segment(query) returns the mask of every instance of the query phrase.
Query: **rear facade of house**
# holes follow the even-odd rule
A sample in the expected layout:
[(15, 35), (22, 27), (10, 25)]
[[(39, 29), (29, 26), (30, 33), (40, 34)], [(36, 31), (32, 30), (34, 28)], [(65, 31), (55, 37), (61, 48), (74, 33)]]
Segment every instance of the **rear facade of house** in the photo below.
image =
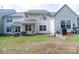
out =
[[(0, 20), (0, 34), (10, 34), (19, 33), (34, 34), (50, 34), (55, 35), (53, 34), (57, 33), (65, 34), (77, 31), (76, 29), (75, 31), (75, 28), (79, 28), (79, 18), (77, 14), (72, 10), (71, 9), (71, 8), (66, 5), (64, 5), (64, 6), (60, 8), (57, 12), (50, 12), (46, 10), (29, 10), (25, 12), (16, 12), (9, 10), (10, 11), (12, 11), (8, 14), (9, 13), (7, 12), (6, 11), (7, 14), (3, 15), (1, 15)], [(4, 11), (3, 13), (5, 13)]]
[(14, 14), (9, 15), (4, 17), (4, 34), (12, 34), (17, 33), (26, 32), (26, 34), (49, 34), (50, 32), (50, 19), (51, 21), (50, 13), (48, 11), (44, 10), (30, 10), (26, 12), (21, 12)]

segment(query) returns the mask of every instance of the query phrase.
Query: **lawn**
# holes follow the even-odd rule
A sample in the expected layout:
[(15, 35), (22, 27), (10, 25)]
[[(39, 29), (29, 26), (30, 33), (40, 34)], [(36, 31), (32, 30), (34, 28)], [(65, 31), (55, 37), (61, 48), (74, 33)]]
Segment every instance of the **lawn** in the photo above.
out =
[(70, 36), (67, 38), (69, 42), (70, 40), (72, 42), (73, 41), (74, 42), (78, 42), (79, 40), (79, 35), (72, 35), (74, 36)]
[(45, 35), (29, 36), (20, 36), (16, 37), (7, 35), (8, 36), (2, 35), (0, 35), (0, 53), (2, 53), (7, 54), (5, 53), (12, 54), (17, 54), (15, 53), (20, 54), (25, 54), (23, 53), (30, 54), (32, 53), (33, 54), (38, 54), (36, 53), (41, 54), (46, 54), (51, 53), (49, 54), (54, 53), (59, 53), (57, 54), (62, 53), (79, 53), (79, 35), (66, 36), (68, 37), (65, 39), (65, 40), (54, 37), (50, 37)]

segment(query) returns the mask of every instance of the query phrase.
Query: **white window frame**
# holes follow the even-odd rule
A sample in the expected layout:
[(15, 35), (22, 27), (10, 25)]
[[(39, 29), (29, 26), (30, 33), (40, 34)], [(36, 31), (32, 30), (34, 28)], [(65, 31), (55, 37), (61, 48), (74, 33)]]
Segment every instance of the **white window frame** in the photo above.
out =
[(21, 28), (20, 26), (16, 26), (15, 28), (15, 32), (20, 32), (21, 31), (20, 27)]
[(40, 31), (46, 31), (46, 25), (40, 25), (39, 28)]
[[(44, 15), (40, 15), (40, 19), (42, 20), (46, 20), (46, 16)], [(44, 19), (44, 17), (45, 17), (45, 18)]]
[[(25, 31), (26, 31), (32, 31), (32, 25), (26, 25), (25, 26)], [(27, 30), (26, 30), (26, 26), (27, 26)]]
[(72, 21), (68, 20), (66, 22), (66, 28), (69, 29), (71, 28), (71, 22)]
[(77, 23), (79, 28), (79, 18), (77, 18)]
[[(61, 20), (61, 22), (63, 21), (65, 22), (60, 24), (62, 25), (60, 26), (64, 25), (62, 26), (66, 26), (64, 28), (70, 29), (71, 27), (71, 21), (69, 20), (65, 21), (66, 20)], [(70, 27), (67, 27), (68, 26)], [(61, 27), (61, 28), (62, 28), (63, 27)]]
[(11, 32), (12, 31), (11, 27), (6, 27), (6, 32)]
[(13, 21), (11, 17), (9, 18), (7, 18), (7, 22), (12, 22)]

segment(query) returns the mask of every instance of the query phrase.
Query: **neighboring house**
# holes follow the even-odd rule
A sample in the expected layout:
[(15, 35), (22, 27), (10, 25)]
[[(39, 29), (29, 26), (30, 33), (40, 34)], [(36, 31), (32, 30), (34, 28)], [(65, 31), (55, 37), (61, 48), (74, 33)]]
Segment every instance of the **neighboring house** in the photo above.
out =
[(58, 32), (61, 33), (65, 34), (69, 33), (74, 32), (74, 28), (73, 30), (74, 27), (79, 27), (78, 22), (79, 24), (79, 20), (78, 17), (76, 13), (70, 9), (71, 8), (66, 5), (65, 5), (55, 13), (52, 20), (54, 20), (54, 33)]
[(11, 14), (17, 13), (16, 12), (16, 11), (12, 9), (0, 9), (0, 34), (4, 34), (4, 16)]
[(64, 5), (64, 6), (60, 8), (57, 12), (50, 12), (46, 10), (29, 10), (25, 12), (17, 12), (13, 14), (12, 13), (5, 15), (4, 16), (3, 23), (5, 23), (1, 25), (5, 28), (2, 29), (4, 29), (3, 34), (11, 34), (25, 32), (28, 34), (33, 34), (31, 33), (36, 34), (53, 34), (53, 35), (58, 32), (58, 33), (62, 33), (65, 34), (70, 33), (76, 31), (72, 28), (78, 28), (79, 26), (79, 17), (75, 12), (71, 10), (71, 8), (66, 5)]
[[(18, 13), (8, 15), (4, 17), (4, 34), (14, 34), (16, 32), (21, 32), (21, 26), (22, 24), (21, 23), (24, 19), (24, 13), (22, 12), (16, 12)], [(22, 28), (23, 28), (23, 27), (22, 26)]]

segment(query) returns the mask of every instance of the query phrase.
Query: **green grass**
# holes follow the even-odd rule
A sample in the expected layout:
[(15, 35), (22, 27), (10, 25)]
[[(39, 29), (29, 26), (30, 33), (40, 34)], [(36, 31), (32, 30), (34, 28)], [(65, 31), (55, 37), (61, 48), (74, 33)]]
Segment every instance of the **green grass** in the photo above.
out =
[[(22, 46), (22, 45), (25, 45), (26, 46), (30, 44), (31, 45), (32, 43), (36, 43), (36, 42), (39, 43), (39, 42), (44, 42), (48, 40), (49, 37), (48, 36), (41, 36), (40, 34), (39, 36), (18, 36), (19, 37), (9, 36), (9, 35), (0, 35), (0, 53), (11, 53), (11, 52), (14, 53), (15, 52), (15, 53), (20, 53), (21, 52), (21, 53), (27, 50), (26, 49), (24, 49), (25, 47)], [(22, 47), (18, 49), (17, 47)], [(22, 49), (23, 48), (23, 49)], [(28, 51), (27, 52), (28, 52)]]
[(79, 35), (71, 35), (73, 36), (68, 36), (67, 39), (68, 41), (75, 42), (79, 42)]
[(75, 52), (74, 51), (75, 45), (74, 47), (72, 43), (75, 42), (79, 42), (79, 35), (77, 35), (67, 36), (67, 40), (60, 39), (55, 37), (51, 37), (44, 35), (30, 36), (20, 36), (16, 37), (7, 35), (0, 35), (0, 53), (77, 53)]
[(11, 42), (19, 43), (32, 42), (39, 42), (44, 41), (50, 37), (46, 36), (20, 36), (16, 37), (12, 36), (0, 36), (0, 43), (4, 42), (5, 43), (10, 43), (8, 42), (12, 43)]

